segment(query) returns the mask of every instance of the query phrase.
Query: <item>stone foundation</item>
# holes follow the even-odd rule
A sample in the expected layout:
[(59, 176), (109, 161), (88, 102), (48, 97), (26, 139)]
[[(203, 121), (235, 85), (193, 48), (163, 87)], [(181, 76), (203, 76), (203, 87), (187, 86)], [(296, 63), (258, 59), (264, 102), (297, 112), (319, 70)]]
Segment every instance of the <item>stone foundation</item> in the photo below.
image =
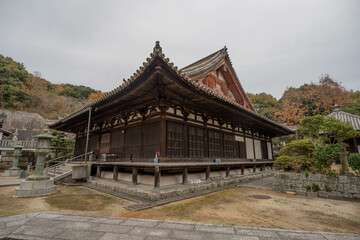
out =
[(5, 172), (1, 175), (4, 177), (13, 177), (20, 176), (20, 175), (22, 171), (21, 169), (7, 169), (9, 170), (5, 170)]
[(56, 192), (56, 187), (53, 180), (32, 181), (28, 181), (25, 180), (21, 181), (20, 186), (16, 188), (13, 197), (29, 197), (47, 195), (51, 194)]
[(352, 174), (343, 175), (335, 177), (329, 177), (325, 175), (319, 174), (309, 174), (306, 178), (305, 174), (293, 173), (279, 172), (274, 173), (273, 189), (284, 192), (287, 191), (291, 191), (295, 192), (299, 195), (308, 196), (314, 196), (330, 198), (341, 199), (360, 199), (360, 177), (356, 176)]
[(243, 175), (230, 175), (230, 177), (223, 178), (219, 176), (212, 177), (211, 180), (205, 181), (195, 184), (178, 184), (171, 187), (165, 186), (159, 188), (155, 188), (151, 185), (147, 185), (143, 184), (137, 185), (130, 184), (127, 182), (121, 182), (114, 180), (100, 178), (88, 181), (92, 186), (108, 189), (115, 192), (124, 193), (128, 195), (137, 197), (151, 201), (157, 201), (165, 199), (172, 198), (191, 193), (198, 193), (208, 191), (213, 191), (217, 188), (220, 188), (228, 185), (235, 184), (252, 180), (258, 179), (269, 176), (273, 175), (275, 173), (272, 171), (260, 171), (262, 172), (251, 173)]

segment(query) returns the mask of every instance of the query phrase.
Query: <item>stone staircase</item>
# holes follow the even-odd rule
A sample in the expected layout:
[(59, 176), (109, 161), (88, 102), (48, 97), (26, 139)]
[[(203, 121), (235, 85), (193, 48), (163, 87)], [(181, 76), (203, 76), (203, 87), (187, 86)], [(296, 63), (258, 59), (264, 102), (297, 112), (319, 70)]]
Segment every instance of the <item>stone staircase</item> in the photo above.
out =
[(56, 182), (57, 181), (67, 177), (72, 174), (72, 171), (71, 164), (66, 164), (64, 163), (63, 165), (59, 165), (55, 167), (48, 167), (50, 168), (46, 169), (47, 173), (46, 174)]

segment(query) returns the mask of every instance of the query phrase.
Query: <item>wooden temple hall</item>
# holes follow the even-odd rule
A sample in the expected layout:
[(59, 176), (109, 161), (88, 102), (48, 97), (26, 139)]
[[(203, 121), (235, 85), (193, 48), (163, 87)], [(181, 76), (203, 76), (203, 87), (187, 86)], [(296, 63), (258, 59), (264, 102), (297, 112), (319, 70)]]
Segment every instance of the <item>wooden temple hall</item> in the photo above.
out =
[[(81, 109), (49, 126), (53, 129), (68, 132), (76, 133), (75, 156), (94, 151), (89, 158), (92, 168), (91, 174), (103, 177), (132, 181), (136, 183), (144, 183), (155, 180), (155, 186), (159, 186), (161, 177), (177, 174), (184, 177), (178, 181), (187, 182), (192, 173), (203, 179), (207, 179), (220, 172), (227, 176), (233, 171), (243, 173), (245, 168), (262, 170), (267, 166), (273, 166), (273, 154), (271, 141), (273, 137), (291, 134), (291, 130), (256, 113), (245, 93), (233, 67), (226, 47), (179, 70), (163, 53), (158, 41), (152, 52), (143, 64), (129, 79), (124, 81), (120, 86)], [(161, 180), (165, 186), (166, 181)]]

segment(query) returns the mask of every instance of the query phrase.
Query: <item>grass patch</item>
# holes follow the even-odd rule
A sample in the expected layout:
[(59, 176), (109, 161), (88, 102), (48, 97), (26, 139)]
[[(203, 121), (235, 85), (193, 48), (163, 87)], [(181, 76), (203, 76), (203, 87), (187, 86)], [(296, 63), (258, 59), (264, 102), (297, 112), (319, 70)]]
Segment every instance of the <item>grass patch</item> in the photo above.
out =
[(188, 200), (184, 202), (175, 204), (165, 208), (166, 212), (168, 212), (172, 215), (178, 217), (182, 219), (191, 216), (193, 212), (200, 209), (201, 208), (206, 207), (210, 207), (214, 209), (217, 209), (219, 204), (229, 203), (233, 203), (235, 199), (235, 194), (236, 194), (234, 189), (229, 189), (223, 191), (211, 194), (193, 199)]
[(95, 192), (84, 194), (77, 194), (76, 192), (83, 190), (82, 188), (66, 188), (63, 192), (59, 192), (48, 197), (44, 200), (53, 207), (61, 209), (73, 210), (86, 211), (100, 211), (105, 209), (109, 205), (115, 203), (115, 200), (109, 197), (102, 195), (94, 193)]

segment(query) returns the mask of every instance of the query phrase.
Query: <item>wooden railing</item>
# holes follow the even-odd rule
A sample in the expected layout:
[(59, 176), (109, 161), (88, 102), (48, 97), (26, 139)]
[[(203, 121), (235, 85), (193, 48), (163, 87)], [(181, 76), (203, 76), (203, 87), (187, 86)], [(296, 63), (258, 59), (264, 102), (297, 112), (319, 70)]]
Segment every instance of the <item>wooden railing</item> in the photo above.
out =
[[(22, 148), (36, 148), (37, 141), (19, 141), (20, 145), (24, 147)], [(16, 145), (14, 141), (12, 140), (0, 140), (0, 147), (7, 148), (11, 148), (15, 146), (13, 145)]]

